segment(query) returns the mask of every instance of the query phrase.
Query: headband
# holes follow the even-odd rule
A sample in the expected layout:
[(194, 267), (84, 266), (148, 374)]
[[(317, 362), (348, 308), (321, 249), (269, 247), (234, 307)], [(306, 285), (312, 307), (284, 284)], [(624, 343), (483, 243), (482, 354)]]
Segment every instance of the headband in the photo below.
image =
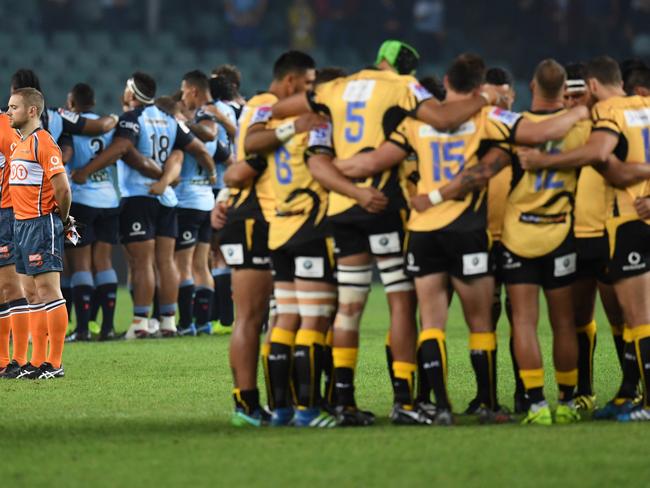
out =
[(129, 78), (126, 83), (127, 88), (132, 91), (136, 99), (141, 102), (145, 104), (154, 104), (154, 98), (145, 95), (137, 86), (133, 78)]

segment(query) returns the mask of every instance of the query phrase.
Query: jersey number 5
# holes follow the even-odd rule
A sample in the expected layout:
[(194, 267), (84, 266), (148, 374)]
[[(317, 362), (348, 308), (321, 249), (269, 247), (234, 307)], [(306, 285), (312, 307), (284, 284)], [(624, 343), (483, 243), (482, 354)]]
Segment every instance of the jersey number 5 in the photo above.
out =
[(365, 109), (366, 105), (366, 102), (348, 102), (346, 110), (346, 125), (344, 134), (347, 142), (354, 143), (358, 142), (363, 138), (364, 126), (364, 119), (362, 115), (355, 112)]

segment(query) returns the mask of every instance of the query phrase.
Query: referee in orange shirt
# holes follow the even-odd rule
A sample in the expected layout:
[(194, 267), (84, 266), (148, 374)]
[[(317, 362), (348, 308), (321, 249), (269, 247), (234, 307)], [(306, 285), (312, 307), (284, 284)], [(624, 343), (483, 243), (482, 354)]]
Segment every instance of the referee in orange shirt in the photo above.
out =
[(63, 164), (61, 150), (48, 132), (41, 128), (40, 117), (44, 109), (43, 95), (33, 87), (15, 90), (10, 98), (7, 112), (12, 127), (20, 131), (21, 138), (11, 155), (10, 189), (15, 213), (14, 238), (16, 257), (16, 272), (31, 278), (24, 279), (24, 284), (29, 296), (38, 297), (38, 303), (30, 303), (30, 331), (32, 338), (32, 354), (30, 362), (25, 365), (17, 377), (27, 379), (52, 379), (64, 376), (62, 356), (68, 319), (67, 312), (60, 287), (60, 274), (63, 269), (64, 226), (69, 223), (71, 192)]

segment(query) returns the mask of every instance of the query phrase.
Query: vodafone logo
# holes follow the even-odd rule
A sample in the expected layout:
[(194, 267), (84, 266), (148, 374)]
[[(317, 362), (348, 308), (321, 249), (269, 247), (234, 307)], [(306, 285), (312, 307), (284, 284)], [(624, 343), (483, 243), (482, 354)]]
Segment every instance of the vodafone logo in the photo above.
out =
[(28, 171), (26, 167), (22, 164), (11, 164), (11, 171), (10, 178), (13, 180), (23, 181), (27, 179)]

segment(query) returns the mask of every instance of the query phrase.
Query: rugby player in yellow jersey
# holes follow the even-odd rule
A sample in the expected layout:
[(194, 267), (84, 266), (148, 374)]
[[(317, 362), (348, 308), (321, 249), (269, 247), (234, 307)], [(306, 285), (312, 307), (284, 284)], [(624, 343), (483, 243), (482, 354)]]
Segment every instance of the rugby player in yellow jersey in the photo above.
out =
[[(390, 337), (394, 377), (393, 386), (396, 397), (413, 396), (410, 387), (415, 370), (415, 300), (412, 283), (403, 273), (403, 221), (407, 206), (400, 188), (397, 170), (389, 170), (373, 179), (356, 182), (362, 186), (376, 186), (387, 196), (390, 203), (387, 209), (378, 216), (371, 216), (350, 199), (335, 193), (331, 193), (328, 217), (334, 224), (334, 235), (337, 253), (337, 277), (339, 289), (339, 302), (334, 327), (334, 349), (336, 400), (339, 407), (343, 407), (339, 421), (347, 425), (368, 425), (368, 416), (357, 409), (354, 394), (354, 373), (357, 361), (359, 325), (370, 287), (373, 258), (377, 263), (390, 307)], [(457, 126), (487, 103), (496, 99), (499, 91), (493, 87), (462, 102), (439, 105), (410, 75), (417, 68), (418, 56), (413, 48), (398, 41), (387, 41), (382, 45), (376, 61), (376, 69), (366, 69), (345, 78), (322, 84), (313, 92), (288, 99), (273, 107), (274, 118), (283, 118), (312, 110), (330, 116), (333, 124), (333, 141), (338, 157), (348, 158), (364, 149), (377, 147), (409, 113), (423, 117), (444, 128)]]
[[(522, 163), (531, 168), (550, 170), (588, 165), (611, 165), (610, 157), (612, 153), (623, 162), (614, 169), (611, 182), (616, 186), (614, 210), (605, 224), (610, 246), (608, 268), (627, 325), (624, 335), (624, 372), (622, 384), (615, 398), (602, 409), (595, 412), (595, 418), (616, 418), (621, 421), (639, 421), (650, 420), (650, 405), (648, 395), (648, 384), (650, 377), (645, 370), (650, 364), (650, 232), (648, 221), (639, 219), (634, 203), (650, 194), (649, 184), (643, 178), (648, 169), (647, 163), (650, 159), (650, 98), (635, 96), (625, 97), (619, 65), (612, 59), (604, 56), (587, 62), (587, 80), (591, 93), (598, 101), (592, 109), (593, 129), (586, 145), (573, 151), (551, 155), (528, 150), (522, 156)], [(643, 403), (635, 408), (633, 403), (639, 374), (644, 386)], [(626, 178), (627, 173), (635, 177)]]
[[(240, 116), (236, 152), (238, 162), (228, 168), (224, 178), (227, 185), (243, 181), (253, 181), (234, 192), (230, 199), (221, 239), (221, 250), (227, 264), (233, 269), (232, 276), (233, 299), (236, 311), (236, 316), (230, 346), (230, 362), (234, 378), (235, 415), (232, 420), (234, 424), (259, 426), (266, 420), (264, 412), (259, 403), (259, 392), (257, 388), (257, 365), (259, 350), (259, 337), (272, 290), (272, 281), (268, 243), (268, 223), (273, 217), (275, 206), (268, 172), (263, 172), (254, 178), (249, 177), (255, 171), (243, 161), (246, 156), (244, 142), (249, 125), (257, 107), (269, 104), (298, 92), (311, 88), (315, 75), (315, 63), (311, 57), (301, 52), (291, 51), (282, 55), (276, 60), (273, 70), (273, 80), (267, 92), (255, 96), (248, 101)], [(218, 201), (226, 200), (229, 196), (222, 194), (217, 197)], [(223, 211), (223, 204), (218, 204), (217, 214)], [(306, 131), (306, 127), (295, 127), (297, 132)], [(263, 351), (263, 357), (268, 357), (268, 351)], [(217, 215), (214, 220), (222, 218)]]
[[(437, 406), (435, 423), (448, 424), (453, 421), (446, 387), (447, 365), (444, 329), (447, 321), (448, 283), (450, 277), (454, 288), (459, 295), (470, 330), (470, 350), (478, 388), (478, 405), (473, 410), (482, 421), (500, 421), (508, 418), (500, 408), (496, 395), (496, 338), (491, 318), (494, 283), (489, 255), (490, 240), (486, 228), (486, 206), (485, 191), (468, 194), (458, 201), (449, 201), (433, 208), (427, 193), (439, 191), (463, 169), (476, 166), (480, 155), (491, 161), (509, 160), (505, 151), (511, 141), (539, 142), (540, 133), (552, 138), (562, 136), (582, 117), (587, 115), (586, 109), (565, 115), (555, 125), (548, 123), (537, 124), (522, 119), (520, 115), (497, 107), (486, 107), (454, 131), (443, 132), (413, 119), (406, 119), (390, 137), (390, 141), (381, 145), (377, 150), (360, 154), (346, 161), (338, 161), (338, 167), (349, 177), (361, 177), (381, 172), (402, 161), (409, 152), (416, 152), (420, 177), (418, 184), (419, 195), (413, 198), (414, 209), (408, 222), (407, 274), (414, 277), (419, 302), (422, 327), (419, 343), (418, 360), (429, 387), (435, 392)], [(447, 101), (461, 101), (469, 96), (483, 83), (485, 68), (483, 61), (477, 55), (465, 54), (455, 60), (446, 74)]]
[[(576, 281), (573, 285), (574, 309), (578, 343), (578, 380), (575, 397), (575, 404), (580, 410), (591, 411), (595, 408), (595, 397), (593, 389), (593, 369), (597, 327), (594, 316), (596, 297), (598, 291), (611, 327), (619, 361), (622, 366), (623, 350), (623, 321), (622, 313), (606, 270), (608, 258), (608, 243), (605, 234), (605, 222), (613, 207), (614, 195), (613, 189), (593, 167), (584, 167), (579, 174), (576, 193), (574, 231), (576, 239), (577, 265)], [(590, 108), (594, 103), (585, 80), (585, 67), (582, 63), (566, 65), (567, 79), (564, 95), (564, 104), (567, 109), (581, 104)]]

